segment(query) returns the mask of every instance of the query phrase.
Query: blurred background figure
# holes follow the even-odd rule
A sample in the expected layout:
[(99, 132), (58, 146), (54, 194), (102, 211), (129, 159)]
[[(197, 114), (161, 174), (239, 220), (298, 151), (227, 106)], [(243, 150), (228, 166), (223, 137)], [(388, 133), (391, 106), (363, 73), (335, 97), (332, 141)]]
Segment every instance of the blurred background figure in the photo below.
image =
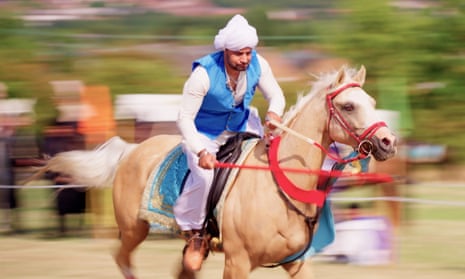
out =
[[(90, 149), (94, 148), (114, 135), (115, 124), (113, 118), (113, 113), (109, 88), (105, 86), (87, 86), (80, 80), (51, 81), (54, 102), (58, 111), (55, 123), (44, 128), (44, 139), (41, 148), (42, 152), (48, 156), (53, 156), (60, 152)], [(66, 215), (71, 214), (80, 214), (79, 228), (84, 224), (84, 213), (90, 213), (92, 227), (97, 228), (104, 224), (103, 215), (104, 211), (103, 204), (100, 200), (104, 198), (106, 189), (90, 189), (83, 187), (63, 187), (57, 191), (55, 200), (59, 217), (60, 232), (63, 236), (67, 232)], [(50, 173), (47, 178), (57, 185), (68, 185), (72, 182), (72, 178), (60, 173)]]
[[(14, 128), (12, 127), (5, 110), (3, 108), (0, 112), (0, 186), (4, 186), (13, 185), (13, 176), (10, 158), (10, 152), (11, 138), (14, 132)], [(0, 209), (2, 213), (0, 217), (0, 231), (9, 231), (11, 224), (10, 210), (16, 208), (17, 204), (15, 194), (15, 190), (6, 188), (2, 190), (0, 187)], [(7, 88), (5, 84), (0, 82), (0, 102), (3, 102), (7, 95)]]
[[(78, 91), (73, 91), (73, 86), (69, 87), (63, 86), (68, 89), (68, 94), (58, 94), (66, 92), (56, 88), (56, 84), (54, 84), (54, 100), (59, 112), (55, 122), (48, 126), (44, 127), (42, 146), (40, 147), (41, 153), (47, 156), (53, 156), (60, 152), (82, 149), (84, 148), (84, 141), (82, 135), (77, 132), (77, 126), (79, 114), (78, 108), (79, 102), (79, 94), (80, 86), (74, 89)], [(60, 235), (65, 235), (68, 230), (66, 219), (66, 215), (71, 214), (80, 214), (79, 228), (82, 228), (84, 221), (83, 215), (86, 210), (86, 188), (58, 188), (55, 192), (54, 199), (58, 217)], [(73, 181), (66, 174), (56, 173), (48, 173), (46, 178), (51, 181), (56, 185), (69, 185)]]
[(13, 147), (17, 128), (30, 125), (33, 121), (32, 115), (33, 107), (35, 101), (32, 99), (20, 99), (8, 98), (8, 86), (4, 83), (0, 81), (0, 187), (0, 209), (1, 213), (0, 224), (0, 230), (12, 231), (16, 230), (15, 225), (17, 220), (14, 209), (18, 208), (17, 192), (14, 188), (15, 182), (15, 176), (13, 168), (14, 164), (12, 154)]
[[(77, 128), (77, 132), (83, 137), (84, 143), (83, 149), (92, 149), (98, 146), (112, 137), (116, 135), (116, 125), (113, 113), (113, 106), (110, 88), (105, 85), (87, 85), (81, 88), (80, 95), (81, 108)], [(113, 229), (116, 225), (113, 215), (111, 188), (88, 188), (87, 206), (92, 227), (94, 237), (99, 237), (114, 233)]]
[[(56, 117), (48, 125), (44, 126), (42, 130), (38, 147), (41, 155), (46, 158), (55, 155), (60, 152), (75, 150), (84, 148), (83, 138), (77, 131), (77, 125), (80, 113), (80, 91), (84, 85), (82, 81), (78, 80), (66, 80), (62, 81), (50, 81), (53, 92), (52, 99), (56, 112)], [(84, 217), (86, 202), (86, 195), (85, 188), (58, 188), (53, 190), (54, 205), (58, 216), (59, 230), (60, 235), (64, 235), (68, 231), (68, 227), (66, 223), (66, 215), (71, 214), (81, 214), (79, 227), (82, 227)], [(71, 183), (71, 178), (62, 173), (47, 173), (45, 178), (56, 185), (67, 185)]]

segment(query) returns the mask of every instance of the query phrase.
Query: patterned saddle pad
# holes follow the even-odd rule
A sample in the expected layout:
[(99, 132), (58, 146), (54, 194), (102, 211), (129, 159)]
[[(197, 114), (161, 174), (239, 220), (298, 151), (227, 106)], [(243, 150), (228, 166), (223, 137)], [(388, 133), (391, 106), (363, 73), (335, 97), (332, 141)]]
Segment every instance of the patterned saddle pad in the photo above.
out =
[(169, 152), (165, 158), (152, 172), (146, 185), (142, 199), (141, 206), (139, 213), (140, 218), (149, 222), (151, 232), (166, 233), (176, 233), (178, 230), (177, 225), (174, 219), (173, 207), (181, 191), (183, 183), (188, 172), (186, 157), (182, 150), (181, 146), (179, 144)]

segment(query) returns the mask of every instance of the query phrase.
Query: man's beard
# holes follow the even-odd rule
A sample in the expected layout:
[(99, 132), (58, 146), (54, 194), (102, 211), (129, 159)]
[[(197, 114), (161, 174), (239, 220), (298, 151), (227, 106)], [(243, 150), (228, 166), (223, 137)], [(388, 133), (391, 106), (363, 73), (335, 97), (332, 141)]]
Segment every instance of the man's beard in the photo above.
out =
[(250, 64), (234, 64), (229, 61), (228, 62), (229, 65), (233, 70), (238, 71), (246, 71), (249, 65)]
[(234, 67), (232, 68), (238, 71), (246, 71), (249, 65), (249, 64), (244, 65), (240, 64), (238, 65), (237, 65)]

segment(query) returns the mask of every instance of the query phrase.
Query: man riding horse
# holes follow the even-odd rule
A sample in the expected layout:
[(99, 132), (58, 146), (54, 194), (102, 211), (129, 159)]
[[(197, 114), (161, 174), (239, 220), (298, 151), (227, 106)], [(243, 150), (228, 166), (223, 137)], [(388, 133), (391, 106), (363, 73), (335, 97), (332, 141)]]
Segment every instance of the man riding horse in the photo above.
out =
[(270, 129), (274, 128), (269, 121), (273, 120), (280, 123), (285, 106), (285, 99), (282, 91), (275, 78), (267, 61), (255, 51), (258, 40), (256, 29), (248, 23), (246, 19), (240, 15), (235, 15), (216, 36), (214, 42), (216, 52), (209, 54), (194, 61), (191, 74), (184, 86), (182, 104), (177, 123), (183, 137), (182, 146), (187, 158), (188, 165), (190, 172), (183, 190), (174, 207), (175, 219), (187, 242), (184, 252), (183, 263), (185, 268), (193, 271), (200, 270), (207, 248), (207, 241), (204, 235), (203, 226), (206, 215), (206, 205), (208, 196), (212, 183), (216, 161), (216, 154), (221, 146), (231, 137), (240, 132), (251, 132), (263, 137), (263, 130), (259, 116), (250, 106), (257, 86), (263, 94), (269, 105), (266, 117), (266, 126)]

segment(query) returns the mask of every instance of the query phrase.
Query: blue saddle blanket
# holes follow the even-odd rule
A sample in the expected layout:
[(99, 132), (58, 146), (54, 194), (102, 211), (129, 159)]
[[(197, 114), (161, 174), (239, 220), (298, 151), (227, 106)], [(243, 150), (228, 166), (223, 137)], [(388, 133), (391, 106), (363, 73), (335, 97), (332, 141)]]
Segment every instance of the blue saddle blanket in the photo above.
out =
[(150, 176), (143, 194), (139, 217), (149, 222), (151, 232), (166, 233), (178, 233), (178, 227), (174, 218), (173, 207), (182, 190), (184, 180), (188, 172), (187, 161), (185, 154), (183, 153), (181, 145), (178, 145), (170, 151), (165, 158), (154, 170)]

